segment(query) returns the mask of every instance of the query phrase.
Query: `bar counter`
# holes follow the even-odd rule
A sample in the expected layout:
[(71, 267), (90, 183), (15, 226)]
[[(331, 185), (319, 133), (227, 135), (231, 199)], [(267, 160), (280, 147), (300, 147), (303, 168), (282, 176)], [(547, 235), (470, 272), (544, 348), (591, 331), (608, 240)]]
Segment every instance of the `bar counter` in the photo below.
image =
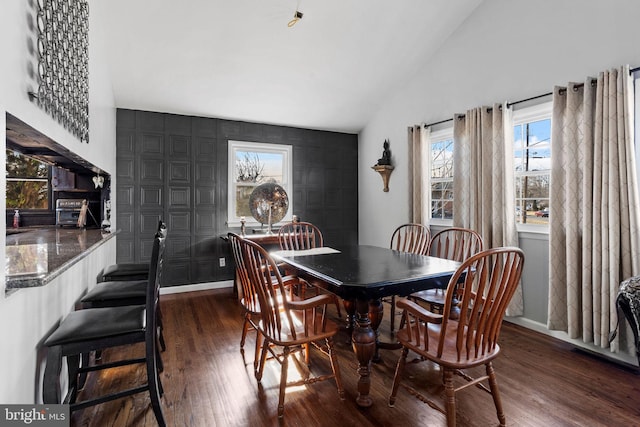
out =
[(94, 250), (116, 235), (116, 232), (105, 233), (100, 229), (89, 229), (67, 228), (50, 226), (46, 227), (23, 228), (18, 230), (8, 229), (6, 238), (5, 251), (6, 262), (5, 266), (6, 284), (6, 291), (22, 288), (43, 286), (81, 260)]

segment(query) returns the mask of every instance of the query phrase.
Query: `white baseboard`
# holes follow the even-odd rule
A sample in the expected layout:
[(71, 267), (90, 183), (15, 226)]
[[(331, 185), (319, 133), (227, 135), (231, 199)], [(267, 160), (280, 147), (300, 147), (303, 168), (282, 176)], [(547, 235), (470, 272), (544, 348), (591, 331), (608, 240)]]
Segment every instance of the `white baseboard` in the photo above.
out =
[(187, 285), (173, 286), (160, 288), (160, 294), (163, 295), (180, 293), (197, 291), (217, 289), (232, 288), (234, 283), (233, 280), (225, 280), (227, 281), (210, 282)]
[(558, 339), (571, 344), (579, 349), (602, 357), (614, 362), (620, 363), (638, 368), (638, 360), (635, 355), (630, 355), (623, 352), (614, 353), (607, 349), (601, 348), (592, 344), (586, 343), (579, 339), (570, 339), (566, 332), (549, 330), (545, 324), (529, 319), (521, 317), (505, 317), (505, 321), (527, 328)]

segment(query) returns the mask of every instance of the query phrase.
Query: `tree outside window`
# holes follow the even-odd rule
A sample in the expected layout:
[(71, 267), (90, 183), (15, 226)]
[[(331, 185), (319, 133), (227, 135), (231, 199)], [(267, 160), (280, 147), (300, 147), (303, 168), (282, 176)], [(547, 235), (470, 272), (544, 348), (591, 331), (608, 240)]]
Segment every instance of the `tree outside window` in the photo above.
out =
[(438, 219), (453, 220), (453, 201), (454, 197), (453, 188), (453, 139), (451, 136), (442, 138), (433, 138), (430, 151), (431, 155), (431, 215), (431, 219)]
[(49, 177), (50, 169), (49, 165), (32, 158), (11, 150), (6, 150), (6, 209), (49, 209)]

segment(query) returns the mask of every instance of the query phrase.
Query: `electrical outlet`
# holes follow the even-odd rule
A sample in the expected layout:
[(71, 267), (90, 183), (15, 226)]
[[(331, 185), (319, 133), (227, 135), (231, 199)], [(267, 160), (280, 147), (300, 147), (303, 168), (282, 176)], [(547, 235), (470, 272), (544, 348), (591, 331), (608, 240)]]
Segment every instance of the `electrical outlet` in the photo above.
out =
[(219, 266), (221, 267), (225, 267), (226, 265), (226, 259), (224, 257), (220, 257), (222, 258), (219, 258)]

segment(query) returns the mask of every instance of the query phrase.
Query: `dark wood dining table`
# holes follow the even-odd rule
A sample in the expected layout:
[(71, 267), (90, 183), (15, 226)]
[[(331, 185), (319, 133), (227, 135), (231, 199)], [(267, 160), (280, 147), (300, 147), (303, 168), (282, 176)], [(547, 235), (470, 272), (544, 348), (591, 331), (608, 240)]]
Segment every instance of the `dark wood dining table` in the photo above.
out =
[(381, 298), (393, 295), (406, 296), (417, 291), (435, 288), (446, 288), (449, 280), (461, 263), (434, 257), (411, 254), (385, 248), (365, 245), (354, 246), (331, 248), (319, 248), (301, 251), (277, 251), (271, 252), (272, 257), (278, 261), (283, 262), (301, 278), (342, 298), (352, 326), (352, 343), (359, 365), (358, 395), (356, 400), (359, 406), (368, 407), (373, 403), (369, 394), (370, 388), (371, 363), (376, 357), (380, 343), (377, 338), (377, 329), (383, 317), (383, 309)]

